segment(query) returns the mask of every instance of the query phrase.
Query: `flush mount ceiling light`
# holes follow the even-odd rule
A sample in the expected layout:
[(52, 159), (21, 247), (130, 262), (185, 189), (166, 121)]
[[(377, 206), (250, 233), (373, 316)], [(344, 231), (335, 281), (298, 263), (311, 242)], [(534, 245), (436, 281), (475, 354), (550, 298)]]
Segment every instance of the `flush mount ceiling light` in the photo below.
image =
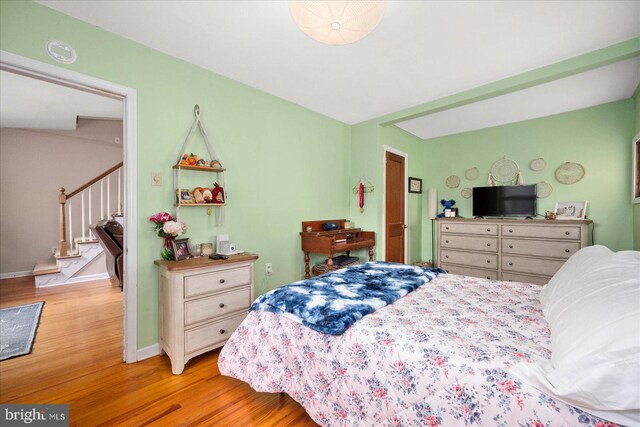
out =
[(376, 28), (384, 14), (386, 6), (386, 0), (370, 1), (316, 1), (290, 0), (289, 5), (294, 21), (303, 32), (319, 42), (331, 45), (342, 45), (355, 42), (363, 38)]

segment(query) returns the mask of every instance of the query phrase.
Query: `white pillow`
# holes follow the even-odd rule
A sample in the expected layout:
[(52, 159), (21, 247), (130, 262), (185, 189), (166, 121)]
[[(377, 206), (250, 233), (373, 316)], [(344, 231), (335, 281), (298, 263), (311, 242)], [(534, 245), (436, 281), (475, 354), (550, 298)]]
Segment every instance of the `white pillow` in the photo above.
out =
[(588, 247), (573, 255), (544, 288), (540, 296), (544, 313), (551, 330), (552, 359), (530, 365), (520, 364), (511, 369), (513, 373), (525, 382), (562, 401), (614, 422), (633, 425), (640, 424), (640, 327), (640, 252), (628, 251), (614, 253), (603, 247)]

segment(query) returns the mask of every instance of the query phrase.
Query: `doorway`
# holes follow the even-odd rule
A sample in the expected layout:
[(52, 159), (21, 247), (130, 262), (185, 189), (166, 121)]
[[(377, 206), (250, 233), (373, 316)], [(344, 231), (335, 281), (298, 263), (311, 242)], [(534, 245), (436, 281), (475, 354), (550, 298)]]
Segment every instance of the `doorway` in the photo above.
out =
[(6, 71), (28, 77), (108, 97), (121, 99), (124, 105), (123, 120), (123, 134), (122, 143), (124, 154), (124, 166), (123, 170), (124, 188), (124, 204), (127, 208), (127, 214), (124, 218), (124, 281), (123, 303), (124, 309), (123, 358), (126, 363), (137, 362), (137, 226), (136, 222), (137, 212), (137, 203), (136, 119), (136, 90), (92, 77), (63, 68), (40, 62), (4, 51), (0, 51), (0, 70)]
[(385, 213), (384, 218), (385, 246), (385, 260), (388, 262), (406, 263), (406, 201), (405, 186), (408, 164), (407, 154), (385, 146), (385, 164), (384, 171), (385, 175), (384, 180), (385, 184), (384, 201)]

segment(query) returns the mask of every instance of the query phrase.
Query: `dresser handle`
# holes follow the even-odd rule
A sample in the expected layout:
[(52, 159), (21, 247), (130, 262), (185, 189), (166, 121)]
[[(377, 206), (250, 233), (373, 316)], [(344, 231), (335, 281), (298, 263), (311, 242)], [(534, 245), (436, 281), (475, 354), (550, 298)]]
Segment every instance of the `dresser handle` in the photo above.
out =
[(510, 267), (511, 266), (514, 264), (511, 262), (508, 263)]
[(447, 255), (445, 255), (445, 258), (449, 258), (449, 256)]
[(225, 304), (224, 303), (220, 303), (219, 306), (220, 308), (224, 308), (225, 306)]
[(510, 245), (507, 247), (512, 248), (513, 248), (513, 245)]
[(486, 278), (488, 279), (492, 279), (488, 276)]
[(447, 241), (446, 239), (445, 243), (449, 243), (448, 239)]
[(446, 230), (449, 230), (449, 227), (445, 227)]
[(565, 252), (568, 253), (571, 251), (569, 249), (565, 249)]
[(566, 230), (565, 235), (570, 235), (570, 233), (571, 232), (567, 231)]
[(220, 329), (220, 334), (225, 334), (226, 332), (226, 330), (224, 329)]
[(492, 230), (489, 228), (487, 228), (486, 231), (489, 232)]
[(509, 229), (509, 232), (512, 233), (513, 233), (513, 229)]
[(487, 243), (486, 246), (489, 247), (492, 245), (489, 243)]
[(485, 261), (488, 263), (490, 263), (490, 260)]
[(220, 278), (219, 283), (224, 284), (225, 283), (225, 279), (221, 279)]

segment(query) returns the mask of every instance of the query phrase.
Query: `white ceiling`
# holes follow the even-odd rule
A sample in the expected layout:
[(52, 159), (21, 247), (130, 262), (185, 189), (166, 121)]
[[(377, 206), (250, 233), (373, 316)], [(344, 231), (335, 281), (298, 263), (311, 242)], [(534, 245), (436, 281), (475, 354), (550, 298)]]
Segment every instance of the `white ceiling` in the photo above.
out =
[(459, 133), (537, 118), (630, 98), (640, 81), (640, 56), (631, 59), (533, 87), (460, 107), (446, 110), (395, 124), (401, 128), (423, 139)]
[(353, 124), (440, 98), (614, 44), (640, 35), (640, 1), (389, 1), (385, 16), (374, 32), (353, 45), (329, 46), (312, 40), (294, 25), (286, 1), (43, 1), (39, 3), (150, 47), (190, 62), (349, 124)]
[(15, 128), (70, 130), (76, 129), (76, 116), (116, 119), (123, 117), (123, 105), (122, 101), (31, 78), (5, 71), (0, 72), (0, 127)]

